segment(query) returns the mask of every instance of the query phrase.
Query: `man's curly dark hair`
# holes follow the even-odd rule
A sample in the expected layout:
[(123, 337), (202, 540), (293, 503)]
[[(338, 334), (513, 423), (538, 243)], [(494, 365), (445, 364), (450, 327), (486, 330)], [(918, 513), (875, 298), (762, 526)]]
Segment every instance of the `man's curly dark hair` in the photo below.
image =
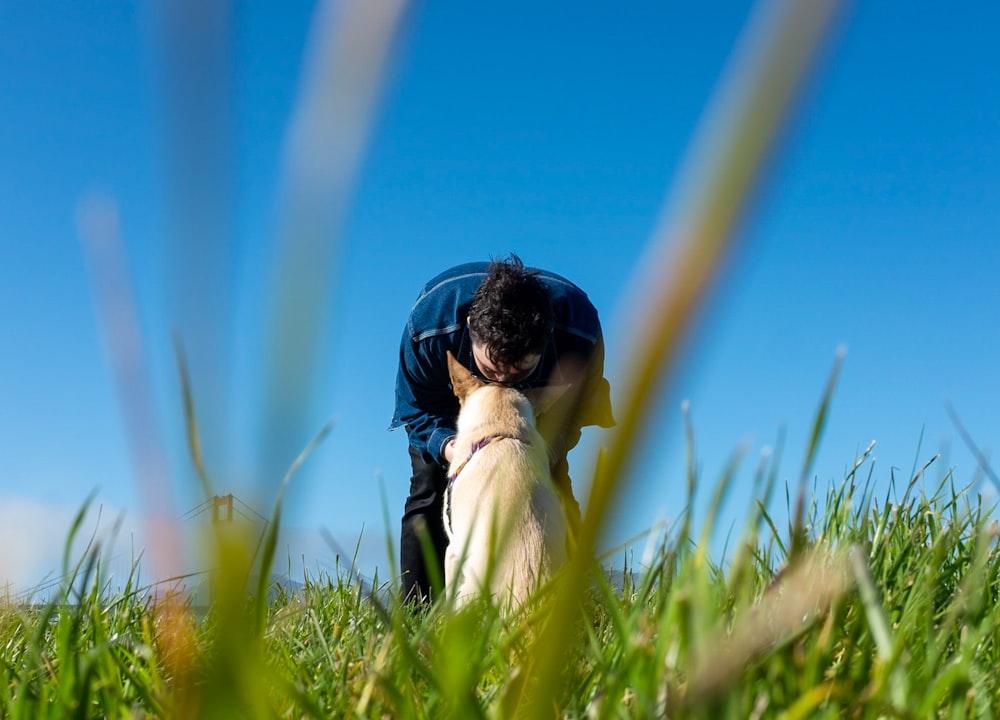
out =
[(542, 354), (553, 327), (554, 318), (550, 296), (547, 288), (534, 270), (528, 269), (517, 255), (511, 254), (507, 260), (491, 262), (486, 276), (474, 296), (469, 313), (469, 325), (472, 339), (484, 348), (492, 361), (503, 366), (515, 366), (530, 354)]

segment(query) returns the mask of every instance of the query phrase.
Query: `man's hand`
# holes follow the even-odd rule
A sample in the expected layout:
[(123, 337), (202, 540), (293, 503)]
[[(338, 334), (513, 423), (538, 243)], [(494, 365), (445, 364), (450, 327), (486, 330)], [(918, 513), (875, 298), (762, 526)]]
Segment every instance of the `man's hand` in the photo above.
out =
[(445, 444), (442, 453), (447, 464), (451, 464), (453, 460), (455, 444), (455, 438), (452, 438)]

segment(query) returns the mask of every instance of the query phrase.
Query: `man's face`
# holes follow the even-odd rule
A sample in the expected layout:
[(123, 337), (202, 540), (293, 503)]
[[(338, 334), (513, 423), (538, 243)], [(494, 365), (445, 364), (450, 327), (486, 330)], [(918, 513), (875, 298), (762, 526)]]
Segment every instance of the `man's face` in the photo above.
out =
[(485, 348), (473, 342), (472, 351), (475, 362), (485, 379), (491, 382), (506, 385), (515, 384), (524, 380), (532, 374), (540, 361), (541, 356), (537, 354), (530, 354), (514, 365), (500, 365), (492, 361)]

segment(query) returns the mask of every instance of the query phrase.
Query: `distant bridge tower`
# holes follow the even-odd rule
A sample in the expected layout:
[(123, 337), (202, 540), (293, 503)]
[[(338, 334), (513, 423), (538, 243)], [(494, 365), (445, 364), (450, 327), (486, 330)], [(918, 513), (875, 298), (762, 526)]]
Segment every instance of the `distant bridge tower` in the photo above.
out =
[(199, 578), (190, 589), (190, 596), (194, 605), (200, 607), (210, 605), (214, 592), (213, 585), (223, 564), (229, 564), (234, 556), (230, 553), (220, 553), (221, 547), (239, 543), (246, 556), (246, 560), (252, 565), (258, 562), (258, 555), (269, 520), (232, 493), (222, 495), (213, 495), (185, 513), (180, 520), (200, 524), (202, 531), (211, 534), (197, 539), (192, 549), (195, 556), (191, 559), (196, 565), (189, 574)]
[(221, 522), (232, 523), (238, 519), (244, 520), (261, 529), (267, 526), (269, 520), (233, 494), (229, 493), (225, 495), (214, 495), (197, 506), (192, 508), (180, 518), (184, 521), (198, 520), (208, 517), (213, 525)]
[(225, 520), (231, 523), (233, 520), (234, 494), (230, 493), (222, 496), (217, 495), (212, 498), (212, 522), (216, 523), (220, 521), (220, 508), (225, 508)]

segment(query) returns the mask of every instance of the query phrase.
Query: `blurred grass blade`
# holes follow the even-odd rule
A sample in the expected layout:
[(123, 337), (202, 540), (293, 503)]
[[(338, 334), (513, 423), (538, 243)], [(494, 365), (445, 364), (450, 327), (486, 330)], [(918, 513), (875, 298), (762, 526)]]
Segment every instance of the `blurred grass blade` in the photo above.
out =
[(685, 334), (733, 243), (734, 229), (750, 197), (761, 170), (835, 13), (837, 0), (778, 0), (757, 5), (703, 121), (679, 178), (665, 218), (639, 267), (645, 271), (635, 284), (637, 294), (630, 306), (636, 323), (623, 345), (636, 350), (619, 392), (621, 410), (606, 458), (598, 464), (574, 555), (547, 625), (535, 644), (537, 681), (527, 687), (537, 696), (524, 702), (531, 717), (549, 717), (554, 699), (561, 693), (560, 658), (578, 613), (578, 604), (591, 566), (595, 544), (615, 496), (626, 483), (637, 444), (674, 365)]
[(393, 40), (405, 6), (404, 0), (326, 0), (316, 6), (298, 100), (288, 127), (279, 201), (280, 217), (268, 294), (270, 304), (265, 313), (263, 404), (260, 420), (260, 480), (275, 484), (305, 440), (307, 415), (315, 389), (320, 351), (323, 347), (332, 306), (341, 229), (369, 135)]
[(208, 500), (216, 495), (205, 465), (201, 449), (201, 444), (189, 372), (180, 335), (174, 334), (175, 354), (179, 372), (183, 405), (183, 409), (186, 433), (190, 455), (198, 476), (201, 482), (204, 498)]
[(728, 691), (752, 662), (774, 647), (800, 632), (828, 612), (832, 604), (854, 586), (847, 554), (854, 558), (856, 553), (818, 547), (790, 567), (767, 591), (759, 604), (736, 618), (729, 629), (730, 620), (723, 615), (721, 627), (697, 647), (684, 701), (688, 707), (711, 701)]
[(679, 180), (664, 221), (640, 267), (636, 296), (631, 304), (644, 310), (634, 313), (637, 322), (626, 345), (637, 348), (633, 363), (621, 380), (619, 425), (613, 434), (605, 470), (596, 477), (584, 523), (584, 541), (591, 540), (616, 487), (620, 487), (631, 466), (634, 443), (641, 437), (649, 416), (676, 361), (685, 334), (734, 241), (734, 231), (767, 156), (838, 3), (834, 0), (778, 1), (761, 3), (752, 17), (710, 107)]
[(77, 209), (77, 226), (87, 257), (96, 312), (101, 329), (108, 361), (115, 381), (132, 464), (132, 473), (138, 486), (147, 517), (146, 543), (154, 576), (161, 578), (174, 577), (180, 574), (180, 544), (170, 497), (170, 478), (144, 353), (138, 311), (122, 237), (117, 203), (109, 195), (93, 194), (82, 199)]
[(235, 267), (235, 162), (237, 130), (235, 94), (235, 40), (238, 29), (234, 0), (155, 0), (148, 4), (155, 20), (155, 75), (163, 119), (159, 129), (162, 134), (165, 206), (164, 229), (166, 244), (162, 271), (166, 279), (168, 326), (185, 341), (192, 391), (200, 405), (200, 430), (208, 465), (220, 476), (228, 476), (230, 388)]

